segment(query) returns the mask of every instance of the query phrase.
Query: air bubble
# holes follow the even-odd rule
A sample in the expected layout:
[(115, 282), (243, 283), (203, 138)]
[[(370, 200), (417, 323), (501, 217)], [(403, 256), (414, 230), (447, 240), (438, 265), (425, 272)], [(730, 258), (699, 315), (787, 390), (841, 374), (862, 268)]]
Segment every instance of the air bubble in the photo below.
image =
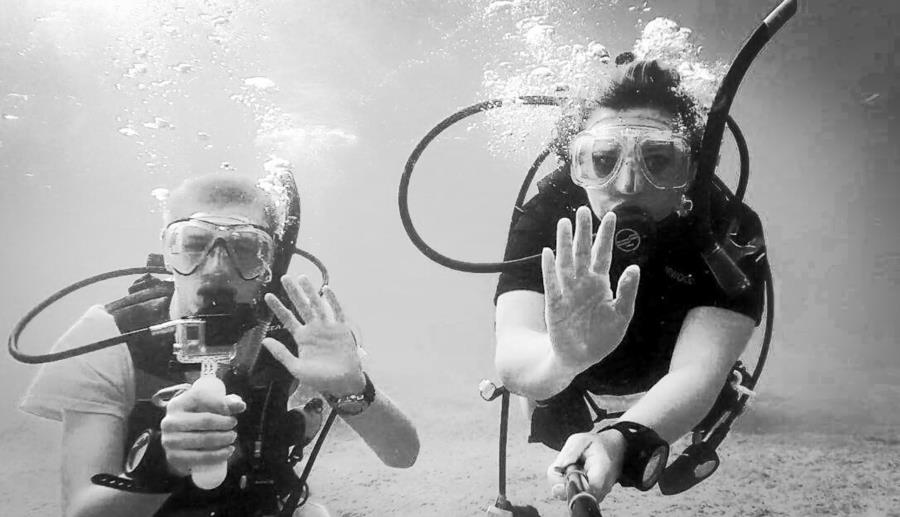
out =
[(168, 189), (164, 188), (156, 188), (151, 191), (150, 195), (160, 202), (165, 202), (168, 198), (170, 193)]
[(264, 77), (252, 77), (244, 79), (244, 84), (247, 86), (253, 87), (260, 90), (266, 90), (271, 89), (275, 87), (275, 83), (271, 79)]

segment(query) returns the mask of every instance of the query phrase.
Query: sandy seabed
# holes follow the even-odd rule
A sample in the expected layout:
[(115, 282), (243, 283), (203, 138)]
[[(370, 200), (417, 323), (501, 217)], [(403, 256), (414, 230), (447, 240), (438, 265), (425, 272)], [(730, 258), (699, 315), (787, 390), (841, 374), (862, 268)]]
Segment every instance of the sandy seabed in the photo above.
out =
[[(689, 491), (675, 496), (662, 496), (655, 490), (645, 493), (616, 487), (601, 505), (604, 516), (794, 516), (823, 515), (900, 516), (900, 428), (872, 423), (858, 428), (816, 433), (782, 418), (776, 409), (758, 407), (742, 418), (719, 452), (723, 462), (716, 475)], [(480, 403), (475, 396), (471, 404), (445, 401), (432, 407), (441, 414), (410, 413), (418, 427), (422, 448), (416, 465), (403, 471), (384, 467), (360, 439), (344, 425), (335, 426), (311, 475), (312, 499), (327, 506), (335, 517), (390, 516), (480, 516), (497, 495), (497, 404)], [(5, 466), (0, 491), (0, 516), (58, 516), (58, 425), (18, 415), (3, 430)], [(526, 423), (513, 406), (509, 452), (508, 495), (513, 504), (535, 506), (544, 517), (567, 515), (564, 503), (551, 499), (543, 472), (555, 453), (540, 445), (526, 444)]]

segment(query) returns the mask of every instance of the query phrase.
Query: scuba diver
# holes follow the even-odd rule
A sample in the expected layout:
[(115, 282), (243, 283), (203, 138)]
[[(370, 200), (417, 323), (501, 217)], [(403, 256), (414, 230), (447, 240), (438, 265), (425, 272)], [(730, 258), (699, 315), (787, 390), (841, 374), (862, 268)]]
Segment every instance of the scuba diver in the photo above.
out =
[[(294, 240), (280, 241), (286, 218), (279, 215), (276, 192), (264, 190), (252, 180), (219, 173), (188, 179), (170, 194), (164, 216), (162, 259), (174, 278), (170, 281), (147, 275), (133, 285), (128, 296), (105, 305), (92, 307), (55, 344), (54, 351), (149, 327), (154, 335), (142, 334), (124, 343), (42, 366), (22, 402), (22, 411), (62, 422), (62, 513), (67, 516), (317, 516), (329, 514), (321, 505), (303, 504), (309, 491), (293, 470), (321, 423), (324, 404), (316, 398), (301, 408), (288, 409), (298, 385), (321, 395), (388, 467), (407, 468), (415, 462), (420, 444), (413, 424), (370, 379), (361, 366), (361, 350), (335, 295), (327, 286), (318, 291), (306, 276), (289, 276), (275, 267), (280, 243), (294, 253)], [(178, 336), (154, 331), (183, 318), (205, 321), (206, 345), (199, 340), (198, 356), (223, 348), (231, 351), (227, 362), (190, 361), (188, 346), (198, 342), (191, 327)], [(277, 320), (274, 325), (259, 322), (263, 311)]]
[[(657, 486), (663, 495), (681, 494), (711, 476), (721, 463), (716, 451), (753, 397), (767, 359), (773, 334), (774, 288), (760, 219), (743, 201), (749, 179), (749, 150), (741, 130), (729, 112), (743, 78), (762, 49), (798, 10), (798, 0), (781, 0), (745, 40), (720, 83), (703, 122), (698, 101), (684, 89), (678, 72), (656, 59), (635, 60), (635, 53), (625, 51), (614, 60), (620, 74), (601, 94), (590, 98), (532, 95), (486, 100), (459, 110), (436, 125), (414, 146), (400, 179), (398, 201), (401, 221), (411, 242), (429, 259), (449, 269), (469, 273), (501, 273), (495, 295), (495, 365), (502, 383), (484, 379), (478, 386), (483, 401), (500, 400), (497, 499), (484, 510), (488, 517), (533, 517), (540, 514), (532, 505), (514, 505), (506, 495), (507, 445), (511, 393), (521, 396), (530, 422), (530, 439), (560, 451), (547, 472), (554, 495), (566, 500), (572, 517), (597, 517), (600, 502), (616, 483), (645, 491)], [(511, 218), (503, 262), (472, 262), (449, 257), (427, 244), (414, 226), (408, 202), (412, 173), (425, 150), (444, 130), (475, 114), (508, 106), (559, 106), (563, 111), (553, 142), (537, 156), (520, 187)], [(730, 131), (740, 157), (740, 176), (734, 192), (716, 175), (725, 128)], [(740, 358), (765, 312), (763, 338), (751, 371)], [(554, 154), (560, 166), (537, 183), (537, 194), (526, 203), (529, 190), (544, 160)], [(689, 432), (692, 440), (671, 462), (669, 444)]]
[[(763, 314), (767, 268), (760, 220), (751, 209), (705, 182), (701, 191), (696, 178), (704, 127), (697, 114), (697, 102), (682, 88), (678, 72), (657, 60), (633, 61), (633, 56), (621, 55), (619, 75), (596, 100), (571, 103), (557, 129), (555, 149), (562, 165), (538, 183), (538, 193), (524, 206), (511, 227), (505, 253), (505, 261), (540, 254), (542, 259), (502, 271), (496, 290), (496, 367), (505, 389), (524, 398), (530, 418), (530, 442), (540, 442), (560, 452), (546, 472), (554, 494), (562, 496), (568, 466), (581, 465), (587, 491), (599, 501), (618, 483), (646, 490), (655, 485), (667, 463), (668, 444), (688, 433), (710, 413)], [(715, 273), (713, 254), (704, 245), (711, 226), (716, 233), (724, 229), (741, 252), (733, 257), (743, 275), (740, 282), (724, 282)], [(606, 396), (630, 396), (635, 400), (623, 414), (607, 412)]]

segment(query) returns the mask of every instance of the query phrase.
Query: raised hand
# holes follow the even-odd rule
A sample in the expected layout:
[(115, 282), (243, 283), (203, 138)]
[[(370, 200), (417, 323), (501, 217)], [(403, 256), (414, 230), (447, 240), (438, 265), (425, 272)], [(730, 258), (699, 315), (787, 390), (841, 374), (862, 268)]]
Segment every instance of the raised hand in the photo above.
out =
[(366, 384), (356, 341), (336, 297), (329, 288), (325, 287), (321, 296), (306, 275), (295, 278), (284, 275), (281, 280), (287, 294), (304, 324), (274, 295), (268, 293), (264, 299), (277, 318), (291, 334), (298, 347), (297, 355), (292, 354), (283, 344), (272, 338), (263, 339), (263, 344), (278, 361), (303, 384), (319, 392), (340, 396), (363, 392)]
[(609, 274), (616, 217), (611, 211), (603, 216), (597, 238), (591, 244), (591, 211), (587, 206), (577, 209), (574, 240), (570, 220), (561, 218), (557, 226), (557, 238), (556, 255), (547, 247), (542, 252), (542, 268), (545, 291), (545, 317), (552, 349), (558, 361), (562, 364), (575, 369), (584, 369), (603, 359), (619, 345), (633, 316), (640, 274), (638, 266), (628, 266), (619, 278), (615, 298), (610, 285)]

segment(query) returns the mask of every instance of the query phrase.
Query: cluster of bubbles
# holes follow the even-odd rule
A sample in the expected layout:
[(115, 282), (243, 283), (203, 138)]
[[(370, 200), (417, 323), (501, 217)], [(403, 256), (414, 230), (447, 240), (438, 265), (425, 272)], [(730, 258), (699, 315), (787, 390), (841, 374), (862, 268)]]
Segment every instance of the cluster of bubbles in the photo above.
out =
[(634, 53), (637, 59), (646, 60), (656, 59), (675, 67), (681, 78), (681, 88), (699, 104), (696, 115), (701, 126), (705, 120), (705, 116), (713, 101), (720, 82), (727, 71), (727, 65), (721, 62), (707, 63), (701, 59), (702, 47), (694, 43), (692, 31), (688, 28), (678, 26), (677, 22), (664, 18), (656, 18), (647, 23), (634, 46)]
[(283, 234), (287, 221), (290, 198), (288, 190), (284, 181), (291, 181), (292, 173), (292, 164), (284, 159), (273, 156), (263, 164), (266, 175), (260, 178), (257, 184), (259, 188), (267, 193), (272, 200), (274, 213), (270, 214), (276, 223), (275, 234), (280, 238)]
[[(237, 72), (233, 65), (238, 52), (233, 48), (234, 32), (230, 19), (245, 6), (239, 1), (199, 2), (175, 1), (129, 6), (118, 11), (109, 29), (118, 45), (110, 48), (112, 67), (108, 78), (114, 89), (129, 97), (132, 102), (124, 107), (118, 119), (120, 134), (131, 139), (139, 147), (138, 154), (147, 172), (168, 171), (174, 165), (164, 149), (164, 142), (184, 138), (178, 131), (176, 102), (191, 96), (190, 84), (205, 74), (227, 85)], [(209, 131), (199, 130), (194, 133), (191, 140), (202, 150), (214, 150), (214, 144)], [(159, 131), (174, 132), (164, 136)]]
[(159, 211), (167, 217), (168, 201), (170, 194), (169, 189), (160, 187), (161, 188), (155, 188), (151, 191), (151, 195), (157, 202)]
[[(563, 23), (561, 16), (572, 16), (559, 10), (553, 3), (542, 0), (505, 0), (491, 2), (482, 12), (484, 27), (505, 26), (512, 28), (502, 38), (510, 47), (502, 59), (485, 64), (481, 87), (483, 96), (492, 99), (503, 99), (508, 107), (490, 111), (468, 128), (484, 127), (488, 135), (488, 148), (494, 155), (509, 156), (524, 151), (534, 155), (553, 133), (561, 117), (560, 109), (537, 109), (515, 101), (519, 96), (532, 95), (558, 96), (570, 99), (596, 99), (617, 73), (615, 59), (604, 43), (596, 39), (576, 40), (566, 36), (558, 29)], [(659, 59), (676, 68), (682, 78), (682, 88), (698, 102), (697, 118), (701, 125), (727, 67), (723, 63), (708, 64), (701, 59), (702, 48), (694, 43), (691, 31), (666, 18), (658, 17), (646, 23), (631, 51), (637, 59)], [(647, 14), (651, 9), (645, 1), (641, 6), (631, 6), (628, 10)]]
[(244, 80), (240, 92), (231, 96), (232, 100), (244, 106), (253, 114), (257, 129), (255, 145), (266, 154), (281, 156), (293, 161), (313, 162), (337, 147), (356, 144), (358, 138), (355, 134), (342, 128), (323, 124), (314, 124), (304, 121), (301, 115), (284, 111), (271, 97), (279, 92), (276, 82), (266, 77), (249, 77)]
[(503, 58), (484, 65), (481, 93), (488, 99), (503, 99), (507, 107), (489, 111), (476, 124), (484, 125), (489, 135), (488, 150), (496, 155), (511, 155), (525, 150), (532, 153), (550, 133), (560, 114), (558, 109), (547, 108), (539, 109), (516, 102), (517, 97), (528, 95), (543, 95), (567, 97), (585, 97), (595, 93), (599, 79), (608, 75), (611, 56), (605, 45), (595, 40), (573, 41), (565, 39), (557, 30), (555, 21), (558, 16), (551, 2), (517, 0), (492, 2), (484, 9), (482, 22), (487, 27), (495, 26), (510, 28), (502, 35), (507, 48)]

